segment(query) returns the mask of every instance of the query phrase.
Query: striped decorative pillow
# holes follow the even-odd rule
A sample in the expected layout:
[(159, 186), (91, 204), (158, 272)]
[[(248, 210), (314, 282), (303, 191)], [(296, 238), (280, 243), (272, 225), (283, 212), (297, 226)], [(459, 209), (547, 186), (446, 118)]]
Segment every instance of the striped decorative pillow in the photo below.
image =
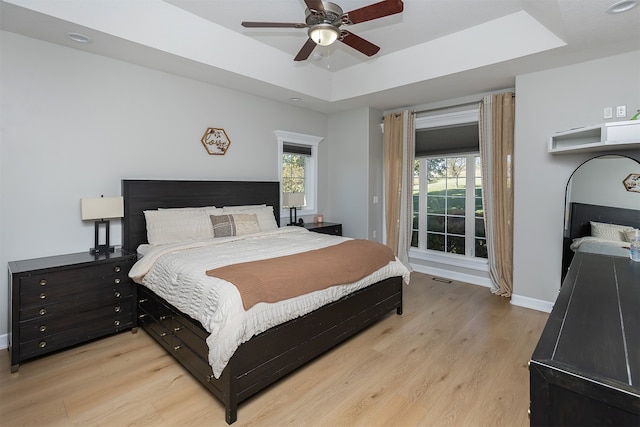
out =
[(214, 238), (222, 237), (241, 236), (260, 232), (256, 214), (243, 214), (235, 213), (237, 214), (215, 215), (210, 216), (213, 227)]

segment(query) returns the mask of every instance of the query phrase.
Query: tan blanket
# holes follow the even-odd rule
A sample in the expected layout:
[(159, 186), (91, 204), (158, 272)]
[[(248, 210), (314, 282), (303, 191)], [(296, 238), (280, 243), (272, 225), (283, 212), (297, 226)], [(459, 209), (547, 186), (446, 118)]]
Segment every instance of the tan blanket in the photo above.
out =
[(357, 281), (385, 266), (396, 258), (390, 248), (382, 244), (366, 240), (350, 240), (333, 246), (292, 255), (263, 260), (235, 264), (206, 271), (207, 275), (225, 280), (235, 285), (240, 292), (245, 310), (260, 302), (276, 302), (340, 284), (349, 284)]

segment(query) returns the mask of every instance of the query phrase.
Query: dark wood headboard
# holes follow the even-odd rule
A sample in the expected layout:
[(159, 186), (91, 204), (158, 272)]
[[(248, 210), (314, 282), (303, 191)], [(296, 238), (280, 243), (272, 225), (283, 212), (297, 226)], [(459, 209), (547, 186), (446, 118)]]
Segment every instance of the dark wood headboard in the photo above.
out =
[(167, 208), (213, 206), (219, 207), (230, 206), (264, 204), (274, 207), (276, 222), (280, 224), (279, 214), (280, 204), (280, 186), (278, 181), (209, 181), (150, 180), (122, 180), (122, 195), (124, 199), (124, 217), (122, 223), (122, 245), (125, 250), (135, 252), (140, 244), (147, 243), (146, 224), (143, 211), (147, 210)]
[(572, 239), (591, 235), (590, 221), (631, 226), (635, 228), (640, 228), (640, 210), (629, 209), (579, 203), (571, 203), (569, 222), (570, 220), (569, 237)]

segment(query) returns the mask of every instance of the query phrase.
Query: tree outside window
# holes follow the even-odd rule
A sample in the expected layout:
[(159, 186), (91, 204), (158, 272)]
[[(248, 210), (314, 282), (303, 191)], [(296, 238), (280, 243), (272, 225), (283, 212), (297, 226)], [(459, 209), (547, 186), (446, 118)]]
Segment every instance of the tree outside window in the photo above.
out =
[[(417, 159), (414, 169), (414, 208), (412, 246), (448, 253), (483, 258), (487, 258), (482, 201), (480, 158), (476, 155), (457, 156)], [(424, 194), (424, 206), (420, 206), (420, 194)], [(426, 221), (420, 221), (421, 212), (425, 217)], [(420, 244), (421, 238), (425, 241)]]
[(282, 162), (282, 187), (283, 193), (291, 193), (295, 192), (300, 193), (305, 193), (305, 176), (306, 156), (298, 154), (287, 153), (283, 153)]

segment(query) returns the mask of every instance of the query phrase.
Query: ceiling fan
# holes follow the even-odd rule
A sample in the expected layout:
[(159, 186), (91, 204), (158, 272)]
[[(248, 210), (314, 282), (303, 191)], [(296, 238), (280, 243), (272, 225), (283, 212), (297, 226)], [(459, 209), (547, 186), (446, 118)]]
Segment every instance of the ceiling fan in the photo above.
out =
[(308, 58), (316, 45), (327, 46), (338, 40), (368, 56), (373, 56), (380, 50), (378, 46), (346, 30), (339, 28), (343, 25), (350, 25), (364, 22), (403, 12), (403, 2), (399, 0), (386, 0), (345, 13), (340, 6), (329, 1), (315, 0), (304, 0), (307, 5), (305, 23), (254, 22), (242, 22), (242, 26), (249, 28), (308, 28), (309, 38), (295, 57), (293, 61), (302, 61)]

